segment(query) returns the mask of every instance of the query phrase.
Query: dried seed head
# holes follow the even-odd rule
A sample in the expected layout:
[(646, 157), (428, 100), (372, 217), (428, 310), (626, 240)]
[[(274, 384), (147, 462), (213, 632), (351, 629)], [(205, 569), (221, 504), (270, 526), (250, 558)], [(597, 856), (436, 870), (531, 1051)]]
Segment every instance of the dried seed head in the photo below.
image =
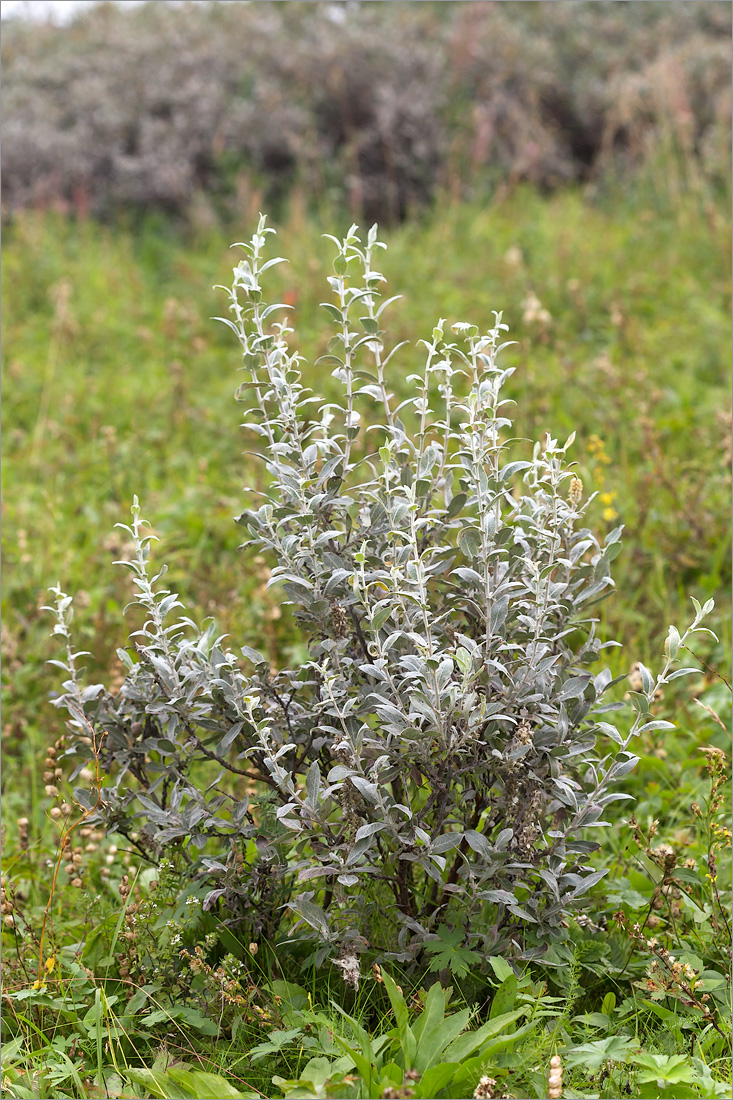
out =
[(346, 637), (348, 634), (348, 628), (349, 622), (348, 617), (342, 606), (332, 602), (330, 612), (334, 638), (339, 639)]
[(340, 959), (334, 960), (335, 965), (341, 970), (343, 979), (345, 983), (355, 989), (357, 989), (361, 975), (359, 961), (355, 953), (350, 952), (343, 955)]
[(493, 1100), (496, 1095), (496, 1080), (490, 1077), (484, 1075), (480, 1079), (473, 1093), (474, 1100)]
[(570, 482), (568, 498), (572, 506), (577, 506), (582, 498), (583, 488), (583, 481), (578, 477), (573, 477)]
[(673, 848), (667, 844), (662, 844), (652, 851), (658, 861), (662, 864), (666, 872), (673, 870), (677, 863), (677, 855)]
[(635, 661), (630, 670), (628, 676), (629, 684), (632, 691), (637, 692), (643, 692), (643, 681), (639, 663)]

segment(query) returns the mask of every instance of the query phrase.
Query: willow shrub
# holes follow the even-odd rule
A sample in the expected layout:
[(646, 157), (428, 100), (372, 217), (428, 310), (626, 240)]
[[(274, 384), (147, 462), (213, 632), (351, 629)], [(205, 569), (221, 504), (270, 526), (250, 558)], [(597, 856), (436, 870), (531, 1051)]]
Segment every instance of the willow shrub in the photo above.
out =
[[(672, 727), (651, 717), (650, 706), (658, 687), (687, 670), (672, 668), (683, 637), (671, 627), (658, 677), (641, 668), (642, 690), (631, 694), (632, 717), (615, 725), (606, 718), (625, 704), (608, 701), (610, 671), (590, 671), (603, 648), (592, 609), (609, 591), (621, 528), (600, 540), (583, 525), (583, 486), (565, 461), (569, 446), (548, 438), (519, 460), (502, 387), (512, 372), (498, 366), (505, 329), (500, 313), (485, 336), (470, 324), (436, 325), (415, 368), (402, 344), (387, 352), (376, 228), (362, 241), (355, 226), (337, 246), (326, 309), (333, 332), (326, 359), (344, 390), (341, 404), (320, 404), (305, 388), (282, 305), (264, 303), (265, 274), (280, 258), (264, 259), (271, 230), (263, 218), (234, 273), (226, 322), (241, 345), (250, 429), (257, 433), (270, 479), (268, 491), (239, 517), (251, 547), (267, 555), (299, 627), (308, 657), (298, 667), (275, 669), (255, 648), (234, 649), (181, 614), (181, 603), (149, 566), (150, 541), (136, 500), (129, 532), (137, 551), (129, 567), (146, 621), (120, 653), (128, 674), (117, 695), (100, 685), (82, 686), (70, 634), (71, 600), (56, 588), (56, 631), (66, 639), (65, 688), (57, 703), (69, 709), (74, 752), (86, 765), (94, 737), (104, 775), (98, 818), (154, 860), (177, 851), (188, 876), (210, 884), (204, 905), (250, 936), (312, 940), (316, 962), (331, 956), (349, 981), (358, 981), (359, 955), (370, 948), (406, 964), (426, 952), (459, 970), (490, 954), (540, 955), (603, 875), (594, 839), (609, 802), (629, 797), (616, 785), (636, 764), (629, 747), (641, 732)], [(396, 406), (387, 383), (391, 358), (411, 373), (414, 396)], [(75, 792), (81, 805), (95, 805), (95, 784)], [(712, 604), (697, 610), (693, 631)]]

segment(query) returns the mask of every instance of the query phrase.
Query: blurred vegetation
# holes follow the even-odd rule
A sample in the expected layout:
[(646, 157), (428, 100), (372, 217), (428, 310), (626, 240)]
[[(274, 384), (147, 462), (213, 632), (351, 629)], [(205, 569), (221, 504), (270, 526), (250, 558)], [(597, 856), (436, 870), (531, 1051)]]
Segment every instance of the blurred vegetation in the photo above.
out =
[(191, 3), (172, 7), (157, 1), (125, 10), (103, 3), (62, 28), (7, 18), (3, 28), (3, 201), (6, 212), (37, 204), (109, 214), (121, 207), (156, 208), (205, 220), (251, 201), (275, 213), (295, 187), (311, 205), (345, 203), (356, 220), (397, 220), (444, 192), (466, 199), (526, 180), (546, 190), (573, 181), (593, 181), (598, 188), (656, 171), (663, 156), (666, 189), (726, 187), (729, 172), (731, 111), (731, 22), (729, 5), (719, 0), (488, 2)]

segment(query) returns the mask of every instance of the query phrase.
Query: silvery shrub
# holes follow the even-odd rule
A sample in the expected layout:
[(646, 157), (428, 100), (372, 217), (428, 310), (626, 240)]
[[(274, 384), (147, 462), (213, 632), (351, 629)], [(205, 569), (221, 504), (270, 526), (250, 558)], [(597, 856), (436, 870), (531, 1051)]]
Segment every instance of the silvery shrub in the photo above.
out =
[[(176, 853), (189, 878), (208, 887), (204, 905), (249, 935), (314, 940), (311, 959), (331, 958), (353, 978), (366, 949), (408, 964), (441, 938), (470, 960), (498, 953), (528, 958), (543, 954), (603, 875), (594, 838), (610, 802), (629, 797), (616, 785), (637, 762), (629, 747), (641, 732), (673, 728), (650, 713), (658, 687), (692, 669), (673, 668), (683, 637), (671, 626), (659, 675), (640, 667), (642, 690), (630, 694), (633, 719), (620, 726), (607, 717), (625, 704), (607, 700), (615, 681), (606, 668), (591, 672), (602, 651), (593, 607), (610, 591), (621, 527), (600, 539), (582, 524), (589, 501), (566, 459), (573, 436), (562, 445), (548, 436), (530, 452), (514, 439), (504, 386), (512, 371), (499, 365), (507, 327), (499, 314), (485, 335), (469, 324), (439, 322), (417, 352), (388, 346), (376, 259), (383, 246), (374, 226), (363, 241), (354, 225), (336, 248), (326, 312), (333, 331), (326, 360), (343, 390), (340, 402), (322, 404), (305, 387), (283, 306), (265, 301), (266, 274), (282, 258), (265, 256), (272, 231), (263, 217), (234, 272), (226, 322), (241, 347), (249, 428), (259, 436), (270, 487), (238, 519), (292, 608), (307, 656), (298, 666), (276, 669), (254, 648), (231, 649), (211, 626), (199, 630), (149, 561), (150, 543), (136, 499), (129, 532), (137, 552), (129, 567), (145, 622), (119, 654), (128, 672), (117, 695), (99, 684), (83, 687), (70, 632), (71, 598), (55, 588), (56, 631), (66, 642), (64, 693), (55, 702), (68, 710), (79, 774), (95, 742), (104, 778), (96, 818), (154, 860)], [(396, 404), (387, 375), (405, 371), (414, 396)], [(75, 790), (80, 804), (93, 807), (99, 794), (93, 786)], [(691, 632), (713, 605), (698, 608)]]

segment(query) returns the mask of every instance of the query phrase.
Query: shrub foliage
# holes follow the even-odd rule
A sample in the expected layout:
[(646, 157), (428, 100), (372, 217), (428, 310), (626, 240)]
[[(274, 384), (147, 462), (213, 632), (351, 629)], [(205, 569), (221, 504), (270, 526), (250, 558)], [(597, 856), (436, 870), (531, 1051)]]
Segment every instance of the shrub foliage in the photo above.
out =
[(354, 218), (397, 218), (434, 195), (436, 183), (454, 193), (503, 180), (527, 180), (545, 187), (588, 177), (610, 163), (626, 168), (662, 151), (671, 185), (679, 172), (690, 182), (729, 179), (730, 111), (730, 22), (728, 6), (716, 0), (619, 4), (573, 0), (528, 4), (508, 3), (231, 4), (197, 3), (174, 9), (156, 1), (127, 11), (103, 4), (62, 29), (8, 20), (3, 24), (3, 199), (7, 208), (59, 201), (100, 212), (125, 204), (182, 211), (207, 204), (202, 194), (242, 199), (264, 184), (271, 204), (297, 185), (310, 195), (349, 201)]
[[(82, 768), (93, 747), (107, 776), (98, 817), (152, 859), (175, 849), (191, 875), (211, 884), (204, 904), (259, 936), (295, 935), (316, 942), (316, 958), (334, 957), (348, 981), (358, 980), (358, 956), (370, 945), (407, 964), (427, 947), (436, 964), (461, 971), (486, 954), (541, 954), (605, 870), (588, 859), (599, 847), (586, 831), (603, 826), (604, 806), (626, 795), (614, 786), (636, 763), (628, 747), (637, 734), (671, 726), (652, 718), (649, 707), (659, 686), (686, 670), (672, 670), (682, 637), (671, 627), (663, 667), (656, 679), (642, 666), (633, 719), (621, 733), (606, 717), (624, 704), (608, 700), (611, 672), (589, 670), (603, 651), (592, 609), (612, 588), (610, 566), (620, 547), (618, 527), (601, 542), (583, 523), (583, 486), (566, 463), (569, 446), (548, 437), (519, 459), (502, 386), (510, 373), (499, 365), (506, 327), (500, 317), (484, 336), (472, 325), (437, 323), (411, 376), (415, 395), (396, 406), (387, 382), (390, 360), (406, 364), (408, 351), (388, 345), (376, 261), (382, 245), (373, 227), (364, 242), (355, 227), (337, 241), (327, 311), (332, 329), (326, 360), (344, 389), (342, 403), (321, 405), (305, 387), (284, 305), (266, 303), (262, 282), (281, 257), (266, 258), (270, 230), (263, 217), (234, 274), (226, 322), (241, 344), (248, 429), (259, 437), (270, 481), (239, 518), (251, 545), (272, 562), (271, 582), (284, 592), (302, 636), (302, 660), (278, 669), (251, 646), (233, 651), (211, 626), (200, 631), (149, 564), (150, 543), (136, 500), (129, 532), (137, 552), (129, 567), (144, 621), (120, 656), (129, 671), (119, 692), (82, 684), (70, 634), (71, 600), (56, 588), (56, 632), (67, 640), (66, 681), (58, 705), (68, 707)], [(98, 791), (79, 789), (79, 802), (94, 807)]]

